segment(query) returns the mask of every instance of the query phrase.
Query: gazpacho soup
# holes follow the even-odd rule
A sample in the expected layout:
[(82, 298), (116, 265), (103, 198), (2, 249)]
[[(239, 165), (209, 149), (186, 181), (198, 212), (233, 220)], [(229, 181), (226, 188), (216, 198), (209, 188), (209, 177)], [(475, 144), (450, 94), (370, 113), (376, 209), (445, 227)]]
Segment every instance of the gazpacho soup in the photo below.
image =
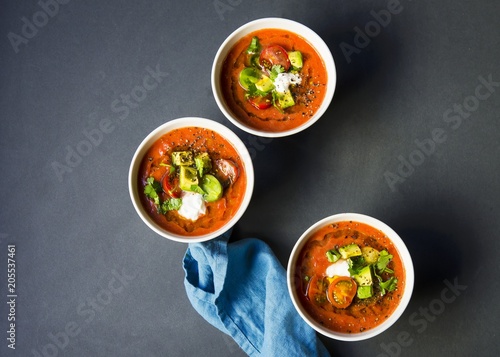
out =
[(333, 331), (345, 333), (357, 333), (372, 329), (386, 320), (394, 311), (402, 298), (405, 282), (405, 270), (401, 259), (395, 246), (383, 232), (364, 223), (347, 221), (326, 225), (313, 234), (301, 250), (295, 269), (296, 287), (301, 304), (314, 320)]
[(143, 205), (155, 222), (170, 232), (181, 235), (192, 236), (208, 234), (220, 228), (234, 216), (243, 200), (246, 187), (246, 177), (244, 163), (233, 146), (223, 137), (211, 129), (196, 127), (186, 127), (173, 130), (159, 138), (146, 153), (142, 160), (138, 176), (139, 189), (142, 193), (141, 200)]
[(286, 30), (269, 28), (255, 31), (245, 36), (236, 43), (230, 51), (224, 62), (221, 73), (221, 88), (227, 105), (238, 119), (254, 129), (271, 132), (279, 132), (293, 129), (308, 121), (320, 107), (326, 93), (327, 73), (323, 60), (315, 49), (302, 37), (292, 32)]

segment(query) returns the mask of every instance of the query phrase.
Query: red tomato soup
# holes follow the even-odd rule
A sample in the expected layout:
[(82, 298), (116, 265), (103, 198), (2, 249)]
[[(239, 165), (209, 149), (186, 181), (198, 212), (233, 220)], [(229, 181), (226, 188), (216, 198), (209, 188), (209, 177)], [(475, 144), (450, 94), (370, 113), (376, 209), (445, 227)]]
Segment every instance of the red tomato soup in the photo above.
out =
[(385, 321), (394, 311), (402, 299), (405, 283), (405, 270), (397, 250), (393, 244), (384, 233), (366, 224), (349, 221), (326, 225), (312, 235), (302, 249), (295, 268), (295, 284), (301, 304), (316, 322), (336, 332), (351, 333), (362, 332), (373, 328)]
[[(247, 184), (244, 163), (233, 146), (223, 137), (212, 130), (198, 127), (186, 127), (171, 131), (158, 139), (146, 153), (142, 160), (138, 177), (138, 181), (142, 204), (154, 221), (167, 230), (175, 234), (187, 236), (197, 236), (210, 233), (218, 229), (228, 222), (235, 215), (243, 200)], [(183, 216), (180, 211), (187, 200), (188, 193), (191, 197), (196, 196), (195, 203), (204, 206), (204, 212), (196, 218)]]
[(297, 127), (305, 123), (313, 116), (320, 106), (325, 96), (327, 79), (326, 69), (322, 59), (315, 49), (303, 38), (294, 33), (279, 29), (262, 29), (246, 35), (235, 44), (224, 61), (221, 73), (221, 88), (227, 105), (238, 119), (254, 129), (272, 132), (286, 131)]

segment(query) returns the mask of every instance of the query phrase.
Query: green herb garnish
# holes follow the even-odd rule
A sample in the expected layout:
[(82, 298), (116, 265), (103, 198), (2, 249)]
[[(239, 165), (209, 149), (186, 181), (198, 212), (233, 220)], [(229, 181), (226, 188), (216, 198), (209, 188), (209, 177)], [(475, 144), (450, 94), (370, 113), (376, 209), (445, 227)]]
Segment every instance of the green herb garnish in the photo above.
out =
[(158, 194), (162, 189), (160, 184), (157, 180), (156, 182), (153, 177), (148, 177), (146, 181), (147, 183), (144, 188), (144, 193), (148, 198), (152, 199), (156, 207), (158, 213), (164, 214), (171, 210), (179, 210), (182, 203), (182, 201), (180, 198), (171, 198), (161, 202)]
[(147, 183), (144, 188), (144, 193), (145, 193), (147, 197), (153, 199), (154, 202), (157, 207), (161, 206), (160, 205), (160, 201), (158, 193), (161, 189), (160, 183), (156, 181), (155, 181), (153, 177), (148, 177), (146, 181)]
[(397, 285), (397, 280), (395, 277), (391, 277), (391, 278), (384, 282), (380, 282), (380, 286), (381, 288), (389, 291), (393, 291), (396, 289)]
[(389, 264), (393, 257), (393, 255), (389, 254), (386, 250), (382, 250), (380, 253), (379, 257), (376, 264), (377, 270), (381, 273), (382, 273), (386, 272), (391, 274), (395, 272), (387, 267), (388, 263)]
[(161, 205), (161, 209), (163, 213), (166, 213), (167, 211), (174, 210), (179, 210), (182, 204), (182, 200), (179, 198), (170, 198), (172, 199), (165, 200)]
[(279, 65), (273, 65), (271, 69), (270, 76), (269, 74), (270, 79), (274, 81), (280, 73), (284, 73), (285, 71), (283, 67)]
[(332, 249), (332, 250), (327, 251), (326, 254), (327, 258), (329, 262), (334, 263), (341, 257), (337, 250)]
[(254, 36), (252, 39), (250, 44), (246, 51), (247, 54), (255, 54), (259, 52), (260, 50), (260, 44), (258, 38), (259, 37)]

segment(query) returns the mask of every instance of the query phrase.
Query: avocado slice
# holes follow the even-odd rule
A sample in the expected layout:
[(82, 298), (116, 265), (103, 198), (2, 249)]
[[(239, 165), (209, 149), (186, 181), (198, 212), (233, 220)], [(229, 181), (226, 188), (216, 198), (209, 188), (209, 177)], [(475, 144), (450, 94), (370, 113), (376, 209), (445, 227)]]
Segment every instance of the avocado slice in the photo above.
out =
[(174, 165), (179, 166), (188, 166), (193, 165), (194, 161), (193, 160), (193, 153), (190, 151), (178, 151), (172, 153), (172, 161)]
[(205, 193), (204, 198), (207, 202), (212, 202), (216, 201), (221, 198), (223, 190), (222, 186), (215, 176), (208, 174), (202, 177), (200, 186)]
[(191, 191), (196, 192), (195, 186), (196, 187), (197, 187), (199, 182), (198, 179), (197, 174), (197, 170), (191, 167), (185, 166), (180, 166), (179, 179), (179, 186), (182, 190), (187, 191)]
[(361, 247), (362, 256), (367, 264), (373, 264), (377, 262), (380, 254), (379, 251), (369, 246), (364, 246), (366, 247)]
[(285, 91), (287, 92), (282, 93), (278, 93), (277, 96), (279, 106), (281, 109), (285, 109), (294, 105), (295, 105), (295, 102), (293, 98), (292, 94), (290, 90)]
[(205, 152), (196, 155), (194, 159), (195, 165), (198, 171), (199, 176), (201, 177), (206, 173), (210, 171), (212, 167), (212, 163), (209, 154)]
[(361, 269), (358, 274), (357, 274), (351, 277), (356, 281), (359, 286), (371, 286), (373, 283), (372, 275), (371, 271), (371, 267), (368, 265)]
[(288, 52), (288, 57), (290, 62), (292, 66), (295, 70), (300, 70), (303, 66), (303, 59), (302, 55), (300, 51), (290, 51), (292, 52)]
[(274, 89), (274, 85), (272, 80), (267, 76), (266, 75), (262, 75), (262, 77), (255, 83), (255, 87), (260, 91), (264, 93), (270, 92), (270, 91)]
[(345, 259), (352, 257), (359, 256), (363, 255), (362, 254), (361, 250), (357, 244), (352, 243), (352, 244), (347, 245), (339, 248), (338, 250), (341, 255), (342, 258)]
[(358, 287), (357, 292), (357, 297), (361, 299), (366, 299), (372, 296), (373, 296), (373, 290), (371, 285), (369, 286), (362, 286)]

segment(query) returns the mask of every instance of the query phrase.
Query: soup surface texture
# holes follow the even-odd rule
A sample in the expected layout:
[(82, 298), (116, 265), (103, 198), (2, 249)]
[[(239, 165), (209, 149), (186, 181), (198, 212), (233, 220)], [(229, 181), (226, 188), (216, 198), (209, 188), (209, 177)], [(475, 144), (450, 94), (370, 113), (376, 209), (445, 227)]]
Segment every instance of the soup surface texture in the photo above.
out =
[[(295, 33), (279, 29), (262, 29), (246, 35), (235, 44), (225, 59), (221, 73), (221, 87), (227, 105), (237, 118), (242, 122), (255, 129), (270, 132), (281, 132), (295, 128), (307, 122), (319, 108), (325, 96), (327, 79), (326, 69), (323, 60), (314, 48), (303, 38)], [(242, 71), (249, 68), (255, 69), (259, 74), (247, 83), (242, 83)], [(256, 83), (255, 80), (270, 77), (273, 82)], [(257, 94), (252, 93), (252, 88), (248, 89), (248, 85), (257, 84), (258, 89)], [(290, 94), (289, 98), (281, 100), (283, 93)], [(288, 92), (286, 85), (283, 89), (283, 82), (290, 83)], [(278, 80), (276, 70), (283, 72)], [(291, 57), (295, 55), (299, 56), (298, 60)], [(243, 82), (249, 77), (245, 76)]]
[[(186, 127), (171, 131), (158, 139), (146, 153), (141, 162), (138, 178), (138, 185), (140, 192), (145, 192), (141, 196), (142, 205), (148, 212), (152, 219), (165, 229), (175, 234), (187, 236), (197, 236), (211, 233), (224, 225), (235, 215), (243, 200), (246, 188), (246, 177), (244, 163), (233, 146), (223, 137), (214, 131), (209, 129), (196, 127)], [(203, 213), (199, 213), (199, 218), (187, 218), (180, 213), (183, 205), (188, 201), (188, 195), (191, 202), (194, 195), (200, 198), (194, 202), (199, 206), (203, 206)], [(195, 212), (199, 207), (187, 209)]]
[(386, 320), (394, 311), (400, 302), (405, 283), (405, 270), (398, 252), (393, 244), (383, 232), (363, 223), (348, 221), (328, 225), (315, 232), (301, 250), (295, 269), (295, 285), (302, 305), (314, 320), (333, 331), (347, 333), (357, 333), (372, 329)]

